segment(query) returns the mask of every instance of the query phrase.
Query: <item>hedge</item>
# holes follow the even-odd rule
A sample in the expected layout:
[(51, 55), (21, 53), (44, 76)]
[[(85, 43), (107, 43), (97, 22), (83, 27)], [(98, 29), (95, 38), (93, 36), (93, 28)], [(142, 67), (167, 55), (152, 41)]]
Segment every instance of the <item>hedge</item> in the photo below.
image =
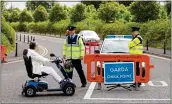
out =
[[(171, 49), (171, 43), (170, 24), (170, 20), (168, 19), (163, 19), (153, 20), (146, 23), (127, 22), (123, 21), (125, 22), (118, 20), (120, 21), (116, 21), (113, 23), (104, 23), (104, 22), (100, 20), (96, 20), (86, 19), (78, 23), (73, 24), (77, 26), (77, 31), (75, 32), (79, 33), (82, 30), (92, 30), (97, 32), (102, 39), (108, 34), (121, 34), (126, 35), (131, 34), (131, 27), (134, 26), (138, 26), (141, 28), (140, 31), (142, 38), (143, 36), (144, 42), (144, 46), (148, 38), (151, 43), (150, 44), (151, 47), (162, 48), (163, 48), (163, 44), (162, 44), (164, 40), (164, 35), (166, 38), (166, 43), (167, 49)], [(67, 20), (63, 20), (58, 22), (53, 23), (48, 21), (35, 23), (33, 22), (29, 23), (27, 27), (27, 25), (28, 24), (24, 23), (22, 25), (19, 23), (19, 31), (22, 30), (29, 31), (30, 32), (34, 33), (49, 34), (53, 34), (64, 35), (66, 31), (68, 24), (69, 26), (70, 21), (68, 18)], [(18, 24), (18, 23), (11, 23), (11, 24), (13, 27)], [(21, 28), (20, 26), (22, 26), (22, 29)]]
[(14, 51), (16, 39), (16, 35), (14, 34), (16, 34), (14, 30), (10, 25), (11, 24), (7, 23), (4, 17), (0, 17), (2, 18), (2, 28), (1, 29), (2, 33), (2, 37), (1, 42), (4, 46), (5, 44), (7, 48), (7, 52), (11, 52), (13, 49)]
[(158, 19), (160, 20), (149, 21), (148, 23), (144, 23), (141, 28), (141, 33), (145, 35), (143, 36), (144, 40), (146, 40), (148, 39), (149, 40), (149, 44), (151, 47), (162, 48), (164, 47), (164, 40), (166, 43), (167, 49), (171, 49), (171, 33), (170, 20), (166, 19)]

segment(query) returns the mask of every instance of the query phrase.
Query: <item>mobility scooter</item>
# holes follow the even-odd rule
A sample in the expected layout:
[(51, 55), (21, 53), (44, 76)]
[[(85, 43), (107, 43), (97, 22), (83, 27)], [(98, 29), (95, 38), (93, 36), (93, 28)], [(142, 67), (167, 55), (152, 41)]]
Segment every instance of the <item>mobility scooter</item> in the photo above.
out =
[[(41, 81), (40, 78), (43, 77), (43, 78), (49, 74), (45, 73), (42, 73), (42, 75), (33, 74), (32, 71), (32, 58), (27, 56), (28, 50), (26, 49), (24, 49), (23, 53), (23, 57), (27, 72), (28, 76), (32, 79), (30, 80), (26, 80), (25, 84), (23, 85), (22, 86), (22, 95), (25, 95), (27, 97), (32, 97), (36, 95), (36, 92), (41, 92), (46, 91), (50, 92), (51, 91), (63, 91), (65, 95), (70, 96), (72, 96), (75, 92), (76, 85), (73, 83), (71, 79), (69, 79), (67, 74), (66, 74), (62, 65), (59, 64), (63, 62), (62, 61), (58, 56), (57, 58), (54, 54), (50, 54), (50, 57), (55, 59), (53, 59), (54, 61), (52, 62), (56, 64), (56, 65), (60, 70), (65, 78), (63, 80), (60, 84), (60, 88), (58, 89), (49, 89), (48, 87), (48, 83), (45, 81)], [(33, 79), (37, 77), (38, 78), (37, 80)]]

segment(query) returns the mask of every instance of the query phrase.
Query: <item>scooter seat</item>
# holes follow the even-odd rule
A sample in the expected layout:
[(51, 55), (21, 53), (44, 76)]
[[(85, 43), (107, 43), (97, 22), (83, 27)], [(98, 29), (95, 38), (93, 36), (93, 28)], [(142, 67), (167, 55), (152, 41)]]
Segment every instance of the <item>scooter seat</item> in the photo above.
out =
[(35, 78), (36, 77), (40, 78), (48, 75), (48, 74), (44, 72), (43, 71), (41, 75), (35, 74), (31, 75)]

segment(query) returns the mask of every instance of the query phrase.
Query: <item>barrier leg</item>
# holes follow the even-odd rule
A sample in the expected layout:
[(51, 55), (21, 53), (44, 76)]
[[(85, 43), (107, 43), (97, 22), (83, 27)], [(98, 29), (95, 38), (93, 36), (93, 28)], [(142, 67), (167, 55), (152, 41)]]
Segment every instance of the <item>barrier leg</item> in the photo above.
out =
[(4, 56), (1, 61), (1, 63), (6, 63), (6, 62), (4, 58)]
[(109, 91), (116, 88), (121, 87), (127, 90), (131, 91), (131, 87), (130, 86), (126, 86), (119, 84), (115, 84), (117, 85), (109, 86), (106, 88), (111, 88), (107, 90)]
[(135, 90), (138, 91), (139, 91), (138, 83), (136, 83)]
[(101, 90), (102, 87), (100, 82), (99, 81), (97, 90)]

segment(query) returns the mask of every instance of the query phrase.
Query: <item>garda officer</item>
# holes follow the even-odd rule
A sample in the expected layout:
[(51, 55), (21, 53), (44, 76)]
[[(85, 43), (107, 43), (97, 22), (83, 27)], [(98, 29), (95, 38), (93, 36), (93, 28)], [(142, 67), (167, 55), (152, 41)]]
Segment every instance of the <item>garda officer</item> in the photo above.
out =
[[(129, 46), (128, 44), (130, 54), (143, 54), (143, 39), (140, 35), (139, 30), (141, 28), (136, 27), (132, 27), (132, 34), (133, 38), (132, 39), (129, 43)], [(136, 62), (136, 75), (139, 76), (140, 75), (139, 62)], [(143, 72), (142, 76), (143, 78), (145, 73), (143, 69), (142, 73)], [(141, 83), (138, 83), (138, 87), (140, 87)], [(131, 86), (135, 87), (136, 84), (134, 84)]]
[[(76, 27), (74, 26), (68, 26), (69, 34), (71, 35), (68, 35), (65, 42), (64, 41), (63, 51), (63, 55), (64, 59), (66, 59), (71, 60), (72, 64), (76, 70), (80, 78), (82, 85), (81, 87), (85, 87), (87, 83), (86, 80), (83, 69), (82, 70), (81, 60), (83, 59), (84, 53), (84, 45), (81, 38), (76, 33), (75, 35), (75, 31)], [(68, 74), (69, 78), (71, 78), (72, 80), (73, 72), (72, 70), (71, 74)]]

